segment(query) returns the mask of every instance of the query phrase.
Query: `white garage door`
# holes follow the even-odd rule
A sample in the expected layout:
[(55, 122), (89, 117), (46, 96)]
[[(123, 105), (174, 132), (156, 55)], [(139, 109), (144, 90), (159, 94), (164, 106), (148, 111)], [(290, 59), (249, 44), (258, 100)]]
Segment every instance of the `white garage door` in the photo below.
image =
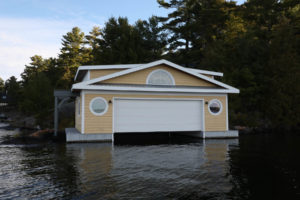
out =
[(162, 99), (115, 99), (114, 104), (114, 132), (147, 132), (170, 131), (198, 131), (203, 130), (203, 101), (199, 100), (184, 100)]

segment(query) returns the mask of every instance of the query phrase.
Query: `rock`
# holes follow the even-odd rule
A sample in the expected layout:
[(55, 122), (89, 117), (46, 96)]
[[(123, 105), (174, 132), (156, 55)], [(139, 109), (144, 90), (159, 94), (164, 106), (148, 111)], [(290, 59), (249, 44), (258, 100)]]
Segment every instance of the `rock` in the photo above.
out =
[(53, 134), (54, 130), (50, 129), (46, 129), (42, 130), (39, 130), (29, 135), (31, 137), (37, 138), (41, 139), (50, 134)]

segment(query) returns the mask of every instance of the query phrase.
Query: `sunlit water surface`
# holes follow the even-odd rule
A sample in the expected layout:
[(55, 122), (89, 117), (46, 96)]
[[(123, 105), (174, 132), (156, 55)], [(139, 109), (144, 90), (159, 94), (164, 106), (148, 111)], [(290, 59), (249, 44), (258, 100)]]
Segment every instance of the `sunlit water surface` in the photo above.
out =
[[(39, 145), (24, 146), (20, 145), (0, 145), (0, 199), (300, 199), (300, 174), (299, 170), (300, 136), (285, 136), (253, 135), (251, 136), (243, 136), (238, 139), (203, 140), (180, 137), (174, 137), (170, 138), (150, 136), (143, 141), (122, 144), (96, 143), (77, 144)], [(0, 136), (8, 132), (0, 129)]]

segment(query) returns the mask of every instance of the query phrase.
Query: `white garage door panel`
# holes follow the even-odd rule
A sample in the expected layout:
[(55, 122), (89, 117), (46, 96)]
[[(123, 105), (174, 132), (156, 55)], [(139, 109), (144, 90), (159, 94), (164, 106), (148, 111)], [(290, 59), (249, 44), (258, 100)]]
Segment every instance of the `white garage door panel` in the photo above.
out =
[(116, 99), (114, 103), (114, 132), (143, 132), (166, 131), (197, 131), (202, 130), (202, 100), (176, 100), (142, 99)]

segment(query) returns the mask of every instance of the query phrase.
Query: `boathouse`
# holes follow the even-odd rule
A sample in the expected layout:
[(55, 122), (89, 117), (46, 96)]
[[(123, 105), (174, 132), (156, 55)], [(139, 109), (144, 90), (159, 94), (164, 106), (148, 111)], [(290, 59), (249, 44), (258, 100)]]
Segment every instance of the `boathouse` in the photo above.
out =
[(200, 137), (236, 137), (239, 132), (229, 130), (228, 117), (228, 94), (233, 93), (239, 93), (239, 90), (215, 79), (215, 77), (222, 77), (224, 73), (189, 68), (183, 67), (174, 63), (164, 60), (158, 60), (153, 62), (142, 64), (95, 65), (87, 66), (80, 66), (77, 71), (75, 78), (75, 83), (72, 87), (72, 93), (77, 95), (75, 103), (75, 128), (66, 129), (67, 141), (104, 141), (106, 140), (113, 141), (115, 133), (120, 133), (171, 132), (184, 133)]

